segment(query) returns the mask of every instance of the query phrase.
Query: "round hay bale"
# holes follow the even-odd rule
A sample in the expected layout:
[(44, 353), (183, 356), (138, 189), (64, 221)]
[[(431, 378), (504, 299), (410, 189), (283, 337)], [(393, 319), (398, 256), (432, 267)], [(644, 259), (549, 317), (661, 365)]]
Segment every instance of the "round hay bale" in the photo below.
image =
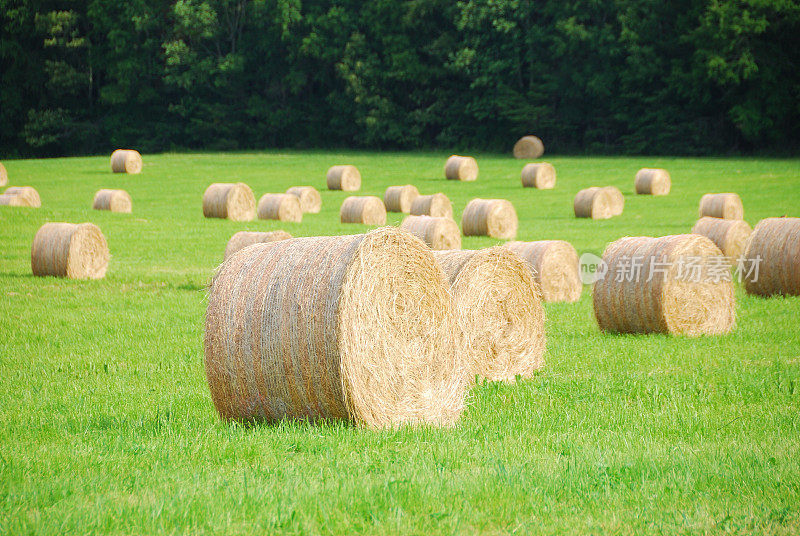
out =
[(114, 212), (130, 213), (132, 209), (132, 201), (130, 196), (126, 191), (118, 189), (100, 189), (95, 195), (93, 201), (93, 209), (100, 210), (106, 210)]
[(418, 189), (413, 185), (409, 184), (401, 186), (391, 186), (386, 189), (383, 200), (385, 207), (388, 212), (410, 213), (413, 201), (420, 195)]
[(277, 220), (291, 222), (301, 222), (303, 213), (301, 207), (299, 198), (291, 194), (271, 193), (267, 193), (262, 196), (258, 202), (257, 215), (259, 219)]
[(412, 233), (426, 243), (431, 249), (438, 250), (456, 250), (461, 248), (461, 235), (458, 226), (452, 218), (423, 216), (409, 216), (404, 219), (400, 227), (403, 230)]
[(448, 425), (455, 423), (465, 407), (466, 363), (456, 351), (456, 325), (447, 279), (428, 248), (414, 236), (394, 228), (382, 228), (365, 235), (297, 238), (250, 246), (225, 261), (211, 282), (205, 327), (205, 369), (214, 405), (223, 419), (275, 422), (283, 419), (346, 420), (369, 428), (385, 428), (417, 423)]
[(671, 179), (669, 174), (665, 169), (657, 168), (642, 168), (636, 173), (635, 180), (635, 190), (637, 194), (660, 196), (669, 194), (671, 187)]
[(541, 139), (532, 135), (521, 137), (514, 145), (513, 152), (514, 157), (518, 159), (526, 159), (531, 160), (540, 158), (544, 153), (544, 147)]
[(268, 232), (253, 232), (243, 231), (235, 233), (228, 241), (225, 252), (225, 259), (244, 248), (257, 243), (266, 243), (288, 239), (292, 238), (292, 235), (282, 230)]
[(500, 239), (513, 239), (516, 235), (518, 227), (518, 218), (512, 203), (504, 199), (483, 199), (477, 198), (470, 201), (463, 211), (461, 223), (462, 231), (465, 236), (487, 236)]
[(2, 163), (0, 163), (0, 187), (6, 186), (8, 183), (8, 174), (6, 169)]
[(142, 158), (139, 152), (135, 150), (130, 150), (118, 149), (113, 152), (111, 156), (111, 168), (114, 173), (120, 173), (137, 174), (141, 172), (143, 164), (142, 162)]
[(359, 171), (354, 165), (336, 165), (328, 169), (327, 176), (327, 187), (331, 190), (356, 191), (360, 189), (361, 183), (361, 176)]
[(4, 194), (6, 193), (0, 195), (0, 206), (23, 207), (28, 206), (25, 199), (19, 196), (11, 194)]
[(320, 213), (322, 203), (320, 193), (314, 187), (309, 186), (290, 187), (285, 193), (296, 196), (299, 200), (301, 209), (303, 213)]
[[(648, 237), (624, 237), (610, 244), (602, 255), (607, 268), (605, 275), (594, 284), (593, 295), (594, 312), (599, 326), (603, 331), (619, 333), (663, 333), (693, 336), (730, 333), (735, 324), (735, 307), (733, 285), (731, 278), (715, 277), (710, 268), (716, 259), (722, 258), (722, 252), (707, 238), (693, 233), (656, 238)], [(697, 271), (689, 268), (691, 262), (700, 267)]]
[(31, 262), (33, 275), (64, 277), (72, 279), (99, 279), (105, 276), (110, 255), (106, 240), (101, 231), (96, 225), (89, 223), (76, 224), (66, 223), (46, 223), (36, 233), (31, 250)]
[(575, 196), (573, 205), (575, 216), (580, 218), (607, 219), (621, 212), (619, 205), (620, 197), (616, 194), (620, 190), (602, 187), (591, 187), (580, 191)]
[(701, 197), (699, 208), (699, 217), (707, 216), (716, 218), (740, 220), (743, 219), (743, 205), (739, 196), (735, 193), (720, 193), (716, 194), (706, 194)]
[(784, 218), (765, 218), (757, 224), (746, 245), (741, 273), (744, 288), (747, 293), (762, 296), (781, 295), (800, 296), (800, 218)]
[(448, 197), (442, 193), (427, 195), (421, 195), (414, 199), (411, 205), (410, 215), (426, 215), (434, 217), (443, 217), (452, 218), (453, 214), (452, 205)]
[(206, 190), (203, 197), (203, 213), (206, 218), (216, 218), (229, 219), (235, 221), (250, 221), (255, 218), (256, 206), (254, 195), (249, 186), (243, 183), (213, 183)]
[(386, 225), (387, 214), (383, 203), (381, 199), (375, 196), (352, 196), (345, 199), (341, 205), (340, 214), (340, 219), (341, 223), (358, 223), (368, 225)]
[(15, 196), (19, 198), (21, 203), (14, 206), (23, 206), (36, 208), (41, 207), (41, 201), (38, 192), (33, 187), (25, 186), (20, 187), (10, 187), (5, 190), (4, 195)]
[(533, 187), (539, 189), (553, 189), (556, 182), (556, 172), (554, 166), (548, 163), (543, 162), (541, 163), (531, 163), (524, 166), (521, 173), (521, 180), (523, 187)]
[(472, 157), (456, 155), (452, 155), (447, 159), (444, 170), (447, 180), (468, 181), (475, 181), (478, 177), (478, 166), (476, 160)]
[(617, 188), (612, 186), (608, 186), (603, 188), (609, 195), (611, 201), (611, 205), (610, 205), (612, 216), (622, 215), (624, 208), (624, 203), (625, 199), (623, 193)]
[(557, 240), (545, 240), (530, 242), (511, 242), (507, 244), (510, 249), (528, 263), (542, 296), (543, 300), (547, 302), (574, 302), (580, 299), (583, 287), (580, 277), (580, 264), (578, 255), (575, 249), (569, 242)]
[(698, 220), (692, 229), (691, 233), (702, 235), (710, 239), (732, 263), (736, 263), (744, 251), (745, 244), (753, 229), (744, 220), (727, 220), (718, 218), (704, 217)]
[(433, 253), (450, 280), (461, 339), (460, 347), (469, 360), (471, 375), (494, 381), (514, 381), (516, 376), (529, 377), (542, 366), (546, 341), (544, 326), (545, 315), (536, 285), (524, 261), (505, 247), (498, 246), (476, 251), (437, 251)]

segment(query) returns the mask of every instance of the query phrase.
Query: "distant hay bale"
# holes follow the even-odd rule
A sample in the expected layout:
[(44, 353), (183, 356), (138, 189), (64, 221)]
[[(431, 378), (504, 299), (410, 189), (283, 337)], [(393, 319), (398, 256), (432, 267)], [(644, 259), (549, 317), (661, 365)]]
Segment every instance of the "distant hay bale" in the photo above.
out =
[(637, 194), (660, 196), (664, 195), (668, 195), (671, 189), (671, 179), (669, 174), (665, 169), (655, 168), (642, 168), (637, 173), (635, 177), (635, 190)]
[(546, 341), (544, 325), (545, 315), (535, 282), (524, 261), (505, 247), (499, 246), (476, 251), (435, 251), (434, 254), (450, 280), (461, 337), (460, 350), (468, 357), (472, 375), (494, 381), (514, 381), (515, 376), (529, 377), (542, 366)]
[(401, 186), (391, 186), (386, 189), (383, 200), (385, 207), (388, 212), (410, 213), (413, 201), (420, 195), (418, 190), (414, 185), (408, 184)]
[(125, 190), (115, 189), (100, 189), (95, 195), (93, 201), (93, 209), (100, 210), (106, 210), (114, 212), (130, 213), (132, 209), (132, 201), (130, 196)]
[(33, 275), (64, 277), (72, 279), (99, 279), (105, 276), (110, 255), (106, 240), (98, 227), (90, 223), (75, 224), (67, 223), (46, 223), (36, 233), (31, 250), (31, 262)]
[(444, 170), (447, 180), (468, 181), (475, 181), (478, 177), (478, 166), (476, 160), (472, 157), (456, 155), (452, 155), (447, 159)]
[(744, 220), (728, 220), (719, 218), (703, 217), (698, 220), (692, 229), (692, 233), (702, 235), (710, 239), (732, 263), (736, 263), (744, 251), (745, 244), (753, 229)]
[(624, 205), (624, 197), (618, 189), (614, 187), (591, 187), (580, 191), (575, 196), (573, 205), (575, 216), (580, 218), (607, 219), (622, 213)]
[(114, 173), (120, 173), (137, 174), (141, 172), (143, 164), (142, 162), (142, 158), (139, 152), (135, 150), (130, 150), (118, 149), (113, 152), (111, 156), (111, 168)]
[(337, 165), (330, 167), (327, 173), (327, 187), (331, 190), (356, 191), (360, 189), (361, 183), (361, 176), (359, 171), (354, 165)]
[(41, 207), (41, 201), (38, 192), (33, 187), (25, 186), (20, 187), (8, 187), (3, 194), (9, 196), (14, 196), (20, 198), (11, 206), (19, 206), (32, 207), (36, 208)]
[(205, 326), (205, 368), (213, 403), (223, 420), (275, 422), (285, 419), (350, 421), (360, 426), (379, 429), (412, 424), (452, 425), (465, 408), (466, 362), (456, 351), (456, 325), (447, 279), (430, 251), (419, 239), (395, 228), (382, 228), (365, 235), (298, 238), (250, 246), (225, 261), (211, 282)]
[(258, 243), (267, 243), (282, 240), (291, 239), (292, 235), (282, 230), (268, 232), (253, 232), (243, 231), (235, 233), (230, 239), (227, 244), (224, 258), (226, 259), (240, 250), (248, 246)]
[(0, 187), (6, 186), (8, 183), (8, 174), (6, 169), (2, 163), (0, 163)]
[(521, 138), (514, 144), (513, 153), (514, 157), (518, 159), (526, 159), (531, 160), (540, 158), (544, 153), (544, 148), (542, 140), (535, 136), (529, 135)]
[(524, 166), (521, 173), (521, 180), (523, 187), (533, 187), (539, 189), (553, 189), (556, 182), (556, 172), (554, 166), (548, 163), (543, 162), (541, 163), (531, 163)]
[(442, 193), (427, 195), (420, 195), (413, 200), (410, 211), (410, 215), (426, 215), (434, 217), (443, 217), (452, 218), (453, 214), (452, 205), (448, 197)]
[(709, 216), (717, 218), (739, 220), (743, 219), (743, 205), (739, 196), (735, 193), (719, 193), (715, 194), (706, 194), (701, 197), (699, 208), (699, 217)]
[(255, 196), (249, 186), (243, 183), (213, 183), (206, 190), (203, 197), (203, 213), (206, 218), (216, 218), (229, 219), (235, 221), (250, 221), (254, 219), (256, 210)]
[(765, 296), (777, 295), (800, 296), (800, 218), (768, 218), (760, 221), (747, 241), (741, 274), (745, 291), (750, 294)]
[(407, 216), (403, 221), (400, 228), (413, 234), (426, 243), (431, 249), (438, 250), (456, 250), (461, 248), (461, 235), (458, 226), (455, 221), (450, 218), (442, 217), (423, 216)]
[(611, 206), (612, 216), (622, 215), (624, 207), (625, 198), (621, 191), (617, 188), (612, 186), (603, 187), (608, 193), (610, 197), (611, 201)]
[(293, 194), (271, 193), (267, 193), (262, 196), (258, 202), (257, 215), (259, 219), (284, 221), (289, 222), (301, 222), (303, 213), (301, 207), (299, 198)]
[(26, 207), (28, 206), (25, 200), (17, 195), (7, 194), (0, 194), (0, 206), (22, 207)]
[(532, 271), (533, 277), (541, 292), (542, 299), (547, 302), (574, 302), (580, 299), (582, 291), (579, 257), (575, 249), (569, 242), (557, 240), (545, 240), (530, 242), (511, 242), (507, 244), (509, 248), (527, 262)]
[[(722, 258), (722, 252), (707, 238), (693, 233), (656, 238), (648, 237), (624, 237), (610, 244), (602, 255), (607, 268), (605, 275), (594, 284), (593, 295), (594, 312), (599, 326), (603, 331), (619, 333), (663, 333), (693, 336), (723, 334), (731, 331), (735, 323), (735, 307), (733, 285), (730, 278), (716, 277), (712, 269), (714, 261)], [(690, 263), (698, 266), (699, 270), (689, 269)]]
[(340, 214), (340, 219), (341, 223), (358, 223), (368, 225), (385, 225), (387, 214), (382, 200), (375, 196), (352, 196), (345, 199), (341, 205)]
[(320, 193), (314, 187), (309, 186), (290, 187), (285, 193), (296, 196), (299, 200), (301, 209), (303, 213), (320, 213), (322, 203)]
[(487, 236), (500, 239), (513, 239), (516, 235), (518, 227), (518, 218), (513, 205), (510, 201), (503, 199), (483, 199), (477, 198), (470, 201), (463, 211), (461, 223), (462, 231), (465, 236)]

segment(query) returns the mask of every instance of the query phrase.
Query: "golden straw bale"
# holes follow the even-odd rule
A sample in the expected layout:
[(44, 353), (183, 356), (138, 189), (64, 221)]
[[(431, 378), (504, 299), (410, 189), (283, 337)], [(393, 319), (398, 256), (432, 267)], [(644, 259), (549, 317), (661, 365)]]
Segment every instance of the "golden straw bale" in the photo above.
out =
[(728, 220), (719, 218), (703, 217), (698, 220), (692, 229), (692, 233), (703, 235), (708, 238), (717, 245), (725, 256), (734, 264), (738, 261), (744, 251), (745, 244), (753, 229), (744, 220)]
[(298, 197), (300, 203), (301, 209), (303, 213), (320, 213), (322, 203), (320, 193), (314, 187), (309, 186), (290, 187), (286, 193)]
[(791, 218), (783, 217), (763, 219), (757, 224), (746, 245), (742, 269), (743, 285), (747, 293), (764, 296), (779, 295), (800, 296), (800, 218)]
[(331, 190), (356, 191), (360, 189), (361, 185), (361, 176), (359, 171), (354, 165), (336, 165), (328, 169), (327, 176), (327, 187)]
[(465, 236), (487, 236), (500, 239), (513, 239), (516, 235), (518, 227), (518, 220), (516, 212), (511, 202), (504, 199), (483, 199), (477, 198), (470, 201), (464, 209), (461, 222), (462, 231)]
[(547, 302), (574, 302), (580, 299), (583, 287), (580, 277), (580, 267), (579, 258), (576, 250), (569, 242), (557, 240), (545, 240), (529, 242), (511, 242), (506, 245), (528, 263), (542, 296), (543, 300)]
[(341, 205), (340, 214), (340, 219), (341, 223), (357, 223), (369, 225), (385, 225), (387, 214), (382, 200), (375, 196), (352, 196), (345, 199)]
[(137, 174), (141, 172), (143, 164), (141, 154), (135, 150), (130, 150), (118, 149), (113, 152), (111, 156), (111, 168), (114, 173), (120, 173)]
[(6, 169), (2, 163), (0, 163), (0, 187), (6, 186), (8, 183), (8, 174)]
[(624, 198), (619, 190), (613, 187), (592, 187), (579, 191), (574, 198), (574, 210), (575, 216), (580, 218), (607, 219), (622, 213), (624, 202)]
[(415, 198), (411, 205), (410, 215), (426, 215), (434, 217), (443, 217), (452, 218), (453, 214), (452, 205), (448, 197), (442, 193), (427, 195), (421, 195)]
[(291, 194), (279, 193), (267, 193), (262, 196), (258, 202), (257, 215), (259, 219), (277, 220), (291, 222), (301, 222), (303, 213), (301, 207), (299, 198)]
[(28, 207), (27, 203), (25, 199), (19, 196), (11, 194), (4, 194), (6, 193), (0, 195), (0, 206), (23, 207)]
[(544, 148), (542, 140), (535, 136), (529, 135), (521, 138), (514, 144), (513, 153), (514, 157), (518, 159), (526, 159), (531, 160), (540, 158), (544, 153)]
[(249, 186), (243, 183), (213, 183), (206, 190), (203, 197), (203, 213), (206, 218), (216, 218), (229, 219), (235, 221), (250, 221), (254, 219), (256, 210), (255, 196)]
[(549, 163), (543, 162), (541, 163), (531, 163), (524, 166), (521, 173), (521, 180), (523, 187), (533, 187), (539, 189), (553, 189), (556, 183), (556, 172), (554, 166)]
[(478, 166), (476, 160), (472, 157), (456, 155), (452, 155), (447, 159), (444, 170), (447, 180), (468, 181), (475, 181), (478, 177)]
[(610, 209), (611, 209), (612, 216), (622, 215), (624, 208), (624, 196), (621, 191), (617, 188), (612, 186), (608, 186), (603, 188), (609, 195), (611, 202)]
[(635, 177), (635, 190), (637, 194), (652, 195), (657, 196), (668, 195), (671, 189), (671, 179), (669, 174), (665, 169), (655, 168), (642, 168), (637, 173)]
[(707, 216), (716, 218), (740, 220), (743, 219), (743, 205), (739, 196), (735, 193), (720, 193), (716, 194), (706, 194), (701, 197), (699, 208), (699, 217)]
[(391, 186), (386, 189), (384, 196), (384, 204), (387, 211), (392, 212), (409, 213), (413, 202), (420, 195), (418, 190), (414, 185), (409, 184), (401, 186)]
[(27, 186), (20, 187), (10, 187), (5, 190), (4, 195), (15, 196), (20, 199), (21, 204), (16, 204), (13, 206), (23, 206), (36, 208), (41, 207), (41, 202), (39, 194), (33, 187)]
[(242, 249), (248, 246), (258, 243), (266, 243), (293, 238), (291, 234), (282, 230), (268, 232), (253, 232), (243, 231), (235, 233), (230, 239), (227, 244), (225, 252), (225, 259)]
[(461, 235), (458, 226), (455, 221), (450, 218), (442, 217), (422, 216), (409, 216), (404, 219), (400, 228), (413, 234), (425, 242), (431, 248), (435, 250), (452, 250), (461, 248)]
[(114, 212), (130, 213), (132, 209), (132, 201), (130, 196), (126, 191), (118, 189), (100, 189), (95, 195), (93, 201), (93, 209), (100, 210), (106, 210)]
[(68, 223), (46, 223), (36, 233), (31, 250), (31, 261), (33, 276), (54, 276), (75, 279), (99, 279), (105, 276), (110, 255), (106, 240), (99, 228), (91, 223), (74, 224)]

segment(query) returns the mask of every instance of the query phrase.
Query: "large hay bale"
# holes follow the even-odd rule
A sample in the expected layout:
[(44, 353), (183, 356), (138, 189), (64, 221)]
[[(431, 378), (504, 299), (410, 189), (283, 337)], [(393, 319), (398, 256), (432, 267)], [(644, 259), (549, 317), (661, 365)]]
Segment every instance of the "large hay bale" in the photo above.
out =
[(301, 222), (303, 213), (300, 204), (299, 198), (291, 194), (279, 193), (267, 193), (262, 196), (258, 202), (257, 215), (259, 219), (274, 220), (292, 222)]
[(387, 214), (382, 200), (375, 196), (352, 196), (345, 199), (341, 205), (340, 214), (340, 219), (341, 223), (358, 223), (368, 225), (386, 225)]
[(447, 280), (429, 249), (420, 240), (396, 228), (382, 228), (365, 235), (298, 238), (250, 246), (227, 259), (214, 277), (210, 289), (205, 328), (205, 368), (214, 405), (223, 419), (275, 422), (282, 419), (345, 420), (373, 429), (418, 423), (449, 425), (457, 421), (465, 406), (466, 362), (456, 351), (455, 319)]
[(249, 186), (243, 183), (213, 183), (206, 190), (203, 197), (203, 213), (206, 218), (216, 218), (229, 219), (235, 221), (250, 221), (254, 219), (256, 210), (255, 196)]
[(461, 226), (464, 236), (487, 236), (500, 239), (513, 239), (516, 235), (518, 227), (518, 218), (512, 203), (504, 199), (483, 199), (477, 198), (469, 201), (462, 214)]
[(266, 243), (293, 238), (291, 234), (282, 230), (268, 232), (253, 232), (243, 231), (235, 233), (229, 240), (226, 247), (224, 259), (226, 259), (235, 253), (244, 248), (257, 243)]
[(101, 231), (96, 225), (89, 223), (76, 224), (66, 223), (46, 223), (36, 233), (31, 250), (31, 261), (33, 276), (54, 276), (75, 279), (99, 279), (105, 276), (110, 255), (107, 243)]
[(118, 189), (101, 189), (95, 194), (92, 207), (97, 210), (106, 210), (114, 212), (130, 213), (132, 209), (132, 201), (130, 196), (126, 191)]
[(523, 187), (533, 187), (539, 189), (553, 189), (556, 182), (556, 172), (554, 167), (549, 163), (543, 162), (541, 163), (529, 163), (524, 166), (521, 173), (521, 180)]
[[(610, 244), (602, 255), (607, 269), (605, 275), (594, 284), (593, 295), (594, 313), (600, 328), (604, 331), (619, 333), (666, 333), (693, 336), (729, 333), (735, 325), (735, 306), (732, 280), (712, 271), (723, 254), (708, 238), (694, 234), (659, 237), (624, 237)], [(699, 266), (699, 270), (693, 270), (692, 265)]]
[(458, 226), (455, 221), (450, 218), (441, 217), (422, 216), (409, 216), (404, 219), (400, 227), (403, 230), (413, 234), (425, 242), (431, 249), (438, 250), (452, 250), (461, 248), (461, 235)]
[(731, 263), (736, 263), (743, 253), (747, 239), (752, 232), (752, 228), (748, 224), (742, 220), (728, 220), (719, 218), (703, 217), (698, 220), (692, 229), (691, 233), (702, 235), (710, 239), (722, 252), (727, 257)]
[(2, 163), (0, 163), (0, 187), (6, 186), (8, 183), (8, 174), (6, 169)]
[(671, 179), (669, 174), (665, 169), (657, 168), (642, 168), (636, 173), (635, 180), (635, 190), (637, 194), (660, 196), (669, 194), (671, 187)]
[(544, 148), (542, 140), (535, 136), (529, 135), (521, 138), (514, 144), (513, 153), (514, 157), (518, 159), (527, 159), (531, 160), (540, 158), (544, 153)]
[(41, 207), (41, 202), (39, 194), (33, 187), (27, 186), (20, 187), (10, 187), (5, 190), (4, 195), (15, 196), (19, 198), (18, 204), (12, 206), (23, 206), (36, 208)]
[(444, 169), (445, 175), (448, 180), (467, 181), (475, 181), (478, 177), (478, 166), (476, 160), (472, 157), (456, 155), (452, 155), (447, 159)]
[(314, 187), (308, 186), (290, 187), (285, 193), (296, 196), (299, 200), (301, 209), (303, 213), (320, 213), (322, 201), (320, 193)]
[(361, 176), (359, 171), (354, 165), (336, 165), (328, 169), (327, 176), (327, 187), (331, 190), (356, 191), (360, 189), (361, 183)]
[(739, 196), (735, 193), (719, 193), (715, 194), (706, 194), (701, 197), (699, 208), (699, 217), (709, 216), (717, 218), (739, 220), (743, 219), (743, 205)]
[(577, 252), (569, 242), (557, 240), (544, 240), (531, 242), (511, 242), (507, 244), (510, 249), (528, 263), (542, 296), (543, 300), (547, 302), (574, 302), (581, 298), (582, 284), (580, 277), (580, 264)]
[(607, 219), (617, 215), (621, 214), (624, 206), (624, 197), (619, 190), (613, 187), (591, 187), (580, 191), (575, 196), (573, 205), (575, 216), (580, 218)]
[(544, 312), (536, 285), (530, 272), (524, 261), (505, 247), (499, 246), (476, 251), (435, 251), (435, 255), (450, 280), (461, 337), (460, 347), (468, 358), (472, 375), (494, 381), (514, 381), (516, 374), (527, 378), (542, 366), (545, 346)]
[(452, 218), (453, 214), (452, 205), (448, 197), (442, 193), (418, 196), (412, 203), (410, 213), (412, 215), (426, 215), (434, 217), (443, 217)]
[(764, 296), (779, 295), (800, 296), (800, 218), (783, 218), (765, 218), (757, 224), (746, 245), (741, 273), (744, 288), (747, 293)]
[(386, 189), (383, 200), (385, 207), (388, 212), (410, 213), (411, 209), (414, 200), (420, 195), (418, 190), (414, 185), (408, 184), (401, 186), (391, 186)]
[(141, 172), (143, 164), (142, 162), (142, 158), (139, 152), (135, 150), (130, 150), (118, 149), (113, 152), (111, 156), (111, 168), (114, 173), (120, 173), (137, 174)]

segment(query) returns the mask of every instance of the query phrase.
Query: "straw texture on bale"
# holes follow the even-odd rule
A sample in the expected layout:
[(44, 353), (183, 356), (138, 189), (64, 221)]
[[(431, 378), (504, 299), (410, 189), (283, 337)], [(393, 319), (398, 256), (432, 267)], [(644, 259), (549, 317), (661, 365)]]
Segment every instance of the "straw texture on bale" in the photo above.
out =
[(418, 189), (413, 185), (410, 184), (401, 186), (392, 186), (388, 187), (384, 194), (384, 204), (387, 211), (389, 212), (410, 213), (413, 201), (420, 195)]
[(452, 205), (448, 197), (442, 193), (427, 195), (421, 195), (415, 198), (411, 205), (410, 215), (426, 215), (434, 217), (443, 217), (452, 218), (453, 214)]
[(256, 210), (255, 196), (249, 186), (243, 183), (213, 183), (206, 190), (203, 197), (203, 212), (205, 217), (228, 219), (235, 221), (250, 221), (254, 219)]
[(19, 196), (11, 194), (4, 194), (6, 193), (0, 195), (0, 206), (23, 207), (28, 206), (25, 199), (24, 199)]
[(692, 229), (692, 233), (702, 235), (710, 239), (722, 252), (729, 260), (732, 264), (736, 264), (744, 251), (745, 244), (753, 229), (744, 220), (728, 220), (719, 218), (703, 217), (698, 220)]
[(66, 223), (46, 223), (36, 233), (31, 250), (31, 259), (32, 271), (35, 276), (54, 276), (75, 279), (99, 279), (105, 276), (110, 254), (106, 240), (101, 231), (96, 225), (89, 223), (76, 224)]
[(381, 199), (375, 196), (352, 196), (345, 199), (341, 205), (340, 214), (340, 219), (341, 223), (359, 223), (369, 225), (385, 225), (387, 217), (386, 209)]
[(457, 354), (455, 318), (447, 281), (429, 249), (414, 236), (394, 228), (384, 228), (365, 235), (298, 238), (251, 246), (226, 259), (211, 283), (206, 317), (204, 350), (206, 374), (213, 402), (222, 419), (273, 422), (284, 419), (345, 420), (368, 428), (389, 428), (418, 423), (449, 425), (457, 421), (465, 406), (466, 362)]
[(257, 215), (259, 219), (275, 220), (291, 222), (301, 222), (303, 213), (301, 207), (299, 198), (291, 194), (271, 193), (266, 193), (259, 199), (257, 210)]
[(413, 234), (426, 243), (431, 249), (438, 250), (456, 250), (461, 248), (461, 235), (458, 226), (455, 221), (450, 218), (440, 217), (432, 217), (431, 216), (409, 216), (404, 219), (400, 228)]
[[(663, 333), (693, 336), (723, 334), (731, 331), (735, 323), (735, 306), (732, 280), (714, 276), (710, 268), (723, 254), (708, 238), (694, 234), (659, 237), (624, 237), (610, 244), (602, 255), (607, 268), (606, 275), (594, 284), (593, 295), (594, 313), (600, 328), (605, 331), (619, 333)], [(687, 268), (691, 263), (701, 268), (696, 272)]]
[(470, 201), (463, 211), (461, 223), (462, 231), (465, 236), (488, 236), (500, 239), (512, 239), (516, 236), (518, 227), (518, 220), (516, 212), (511, 202), (504, 199), (481, 199), (477, 198)]
[(452, 155), (447, 159), (444, 170), (447, 180), (468, 181), (475, 181), (478, 177), (478, 166), (476, 160), (472, 157), (456, 155)]
[(12, 206), (23, 206), (36, 208), (41, 207), (41, 201), (38, 192), (33, 187), (25, 186), (20, 187), (10, 187), (5, 190), (4, 195), (19, 197), (18, 203)]
[(744, 254), (744, 262), (742, 268), (743, 285), (747, 293), (763, 296), (780, 295), (800, 296), (800, 218), (767, 218), (758, 223), (747, 242)]
[(361, 183), (361, 176), (359, 171), (355, 166), (349, 165), (335, 165), (328, 169), (327, 176), (327, 187), (331, 190), (356, 191), (360, 189)]
[(139, 152), (135, 150), (128, 150), (118, 149), (113, 152), (111, 156), (111, 168), (114, 173), (120, 173), (137, 174), (141, 172), (143, 164), (142, 162), (142, 158)]
[(527, 378), (542, 366), (545, 347), (544, 312), (535, 282), (524, 261), (505, 247), (498, 246), (476, 251), (436, 251), (434, 254), (450, 280), (461, 339), (460, 349), (468, 359), (472, 377), (477, 376), (493, 381), (514, 381), (516, 374)]
[(637, 194), (652, 195), (657, 196), (668, 195), (671, 189), (671, 179), (669, 174), (665, 169), (655, 168), (643, 168), (638, 171), (635, 177), (635, 190)]
[(235, 233), (230, 239), (227, 244), (225, 252), (225, 259), (242, 249), (248, 246), (258, 243), (267, 243), (282, 240), (291, 239), (292, 235), (282, 230), (268, 232), (253, 232), (243, 231)]
[(106, 210), (114, 212), (130, 213), (132, 209), (132, 201), (130, 196), (126, 191), (118, 189), (100, 189), (95, 195), (93, 201), (93, 209), (100, 210)]
[(612, 186), (608, 186), (603, 188), (609, 195), (611, 201), (611, 205), (610, 205), (612, 216), (622, 215), (624, 208), (624, 204), (625, 198), (621, 191), (617, 188)]
[(737, 193), (718, 193), (716, 194), (706, 194), (701, 197), (699, 208), (699, 217), (707, 216), (716, 218), (740, 220), (743, 219), (743, 204)]
[(619, 190), (613, 187), (591, 187), (580, 191), (575, 196), (573, 205), (575, 216), (580, 218), (607, 219), (617, 215), (621, 214), (624, 206), (624, 198)]
[(521, 138), (514, 144), (513, 153), (514, 157), (518, 159), (539, 159), (544, 153), (544, 145), (540, 138), (530, 135)]
[(554, 166), (545, 162), (540, 163), (531, 163), (524, 166), (521, 173), (521, 180), (523, 187), (533, 187), (539, 189), (553, 189), (556, 183), (556, 172)]
[(296, 196), (299, 200), (301, 209), (303, 213), (320, 213), (322, 203), (320, 193), (314, 187), (309, 186), (290, 187), (285, 193)]
[(546, 240), (530, 242), (511, 242), (507, 244), (509, 248), (527, 262), (540, 291), (543, 300), (547, 302), (574, 302), (580, 299), (582, 291), (579, 257), (575, 249), (569, 242), (557, 240)]
[(8, 183), (8, 176), (6, 168), (4, 167), (2, 163), (0, 163), (0, 187), (6, 186)]

